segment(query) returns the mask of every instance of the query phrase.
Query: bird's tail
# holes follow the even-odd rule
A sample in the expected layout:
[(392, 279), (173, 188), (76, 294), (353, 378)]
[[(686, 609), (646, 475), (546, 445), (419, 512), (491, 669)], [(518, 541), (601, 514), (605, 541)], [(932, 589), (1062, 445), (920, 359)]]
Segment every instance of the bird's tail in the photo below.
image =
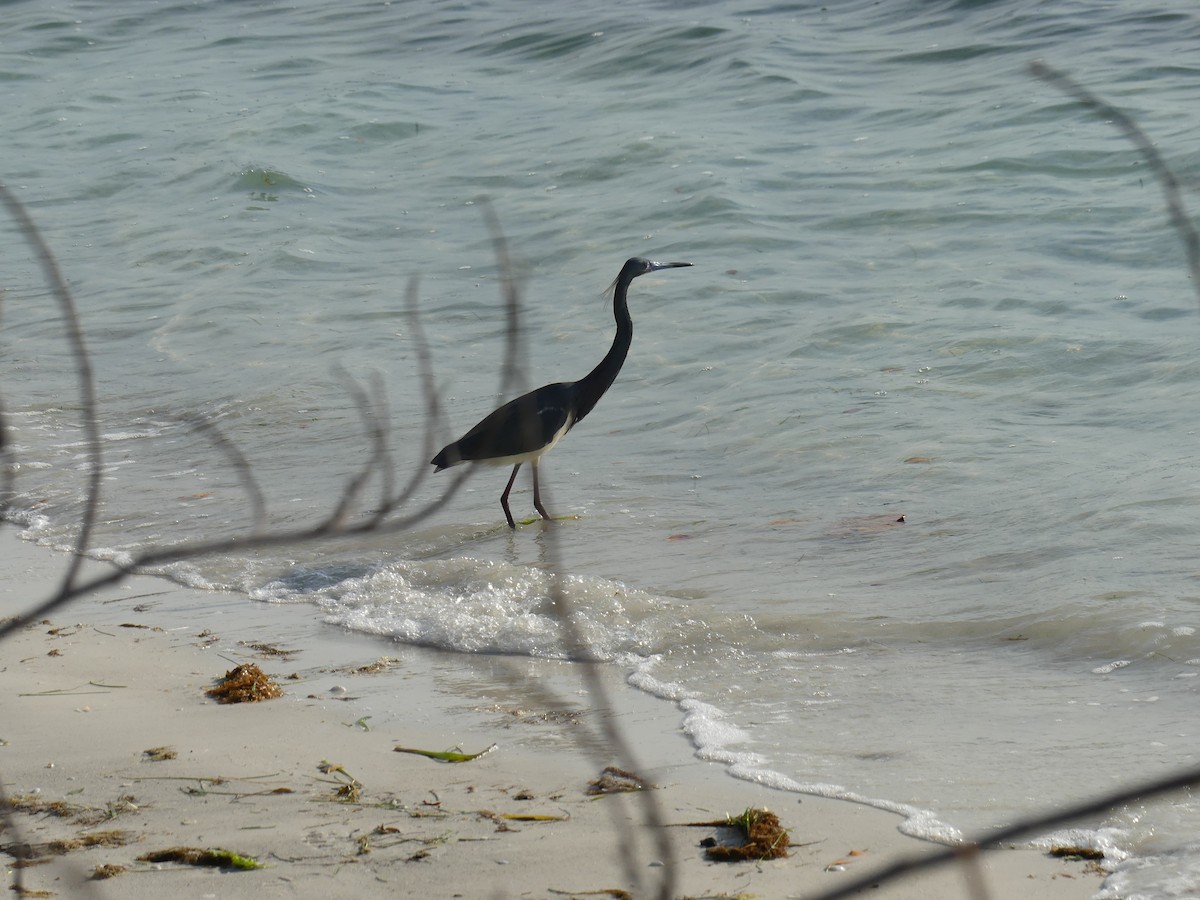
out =
[(452, 445), (443, 448), (430, 462), (436, 467), (435, 472), (440, 471), (457, 465), (463, 461)]

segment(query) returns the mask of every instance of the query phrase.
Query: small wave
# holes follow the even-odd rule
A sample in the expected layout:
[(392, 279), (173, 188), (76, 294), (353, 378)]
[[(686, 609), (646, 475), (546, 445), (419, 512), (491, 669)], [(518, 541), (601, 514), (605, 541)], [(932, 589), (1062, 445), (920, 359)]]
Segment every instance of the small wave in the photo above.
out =
[(574, 635), (564, 633), (562, 617), (554, 606), (552, 576), (538, 568), (462, 557), (447, 560), (354, 564), (300, 568), (250, 593), (254, 599), (276, 602), (312, 602), (325, 612), (328, 622), (353, 630), (389, 637), (402, 642), (460, 652), (512, 654), (551, 658), (611, 660), (626, 654), (642, 656), (656, 651), (664, 633), (655, 620), (668, 601), (598, 577), (568, 576), (560, 581)]
[(1101, 890), (1094, 895), (1094, 900), (1123, 900), (1134, 897), (1161, 898), (1165, 900), (1195, 896), (1195, 887), (1200, 877), (1200, 846), (1193, 845), (1166, 853), (1143, 857), (1125, 859), (1116, 866), (1105, 882)]
[(735, 747), (751, 740), (749, 733), (727, 721), (727, 715), (717, 707), (698, 698), (696, 694), (677, 683), (659, 680), (650, 673), (659, 660), (649, 657), (627, 677), (628, 683), (656, 697), (674, 701), (684, 714), (683, 730), (692, 742), (697, 758), (725, 764), (727, 773), (733, 777), (790, 793), (801, 793), (843, 800), (870, 806), (900, 815), (904, 820), (899, 829), (905, 834), (933, 842), (954, 845), (963, 842), (963, 835), (959, 830), (939, 820), (933, 812), (910, 805), (863, 795), (838, 785), (804, 782), (764, 767), (768, 760), (760, 754)]

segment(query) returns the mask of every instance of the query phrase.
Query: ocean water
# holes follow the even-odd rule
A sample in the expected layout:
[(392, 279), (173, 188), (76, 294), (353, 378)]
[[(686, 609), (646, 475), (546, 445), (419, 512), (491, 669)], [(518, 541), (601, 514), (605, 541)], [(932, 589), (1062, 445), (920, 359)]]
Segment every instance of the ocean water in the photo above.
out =
[[(5, 3), (0, 32), (0, 91), (7, 119), (1, 179), (27, 204), (73, 288), (97, 374), (106, 471), (94, 553), (115, 556), (246, 532), (253, 523), (238, 470), (200, 422), (215, 426), (248, 460), (276, 530), (319, 524), (370, 455), (370, 438), (348, 383), (380, 386), (397, 486), (496, 404), (505, 344), (505, 306), (485, 210), (501, 222), (521, 291), (525, 384), (580, 378), (605, 353), (614, 329), (605, 288), (629, 255), (693, 262), (633, 283), (634, 346), (614, 389), (542, 465), (544, 500), (564, 521), (507, 531), (498, 503), (506, 470), (477, 471), (445, 507), (406, 531), (173, 564), (170, 576), (263, 603), (314, 603), (335, 627), (466, 653), (557, 657), (569, 653), (548, 607), (546, 567), (558, 557), (587, 648), (662, 701), (705, 758), (781, 790), (853, 797), (900, 811), (906, 831), (945, 841), (1199, 762), (1200, 585), (1193, 538), (1200, 513), (1195, 410), (1200, 322), (1182, 246), (1145, 159), (1112, 125), (1027, 73), (1041, 58), (1136, 118), (1190, 193), (1199, 176), (1200, 13), (1193, 4), (1120, 2), (574, 3), (498, 3), (162, 3), (125, 10), (102, 3)], [(42, 543), (68, 545), (81, 507), (86, 463), (75, 375), (57, 307), (14, 223), (3, 219), (0, 393), (10, 430), (13, 515)], [(1109, 855), (1104, 897), (1181, 897), (1200, 884), (1200, 802), (1182, 795), (1081, 824), (1079, 835)], [(413, 289), (445, 416), (430, 424), (419, 379), (419, 336), (404, 310)], [(409, 508), (436, 500), (455, 475), (429, 470)], [(518, 517), (534, 515), (526, 471), (511, 501)], [(354, 513), (365, 517), (381, 496), (373, 478)]]

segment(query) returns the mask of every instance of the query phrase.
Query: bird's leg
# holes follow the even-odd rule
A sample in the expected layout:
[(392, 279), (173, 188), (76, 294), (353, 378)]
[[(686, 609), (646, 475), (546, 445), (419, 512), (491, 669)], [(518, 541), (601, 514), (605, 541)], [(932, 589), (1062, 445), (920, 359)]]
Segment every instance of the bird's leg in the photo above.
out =
[(551, 517), (544, 508), (541, 502), (539, 489), (538, 468), (538, 462), (535, 458), (531, 463), (533, 483), (533, 496), (535, 508), (544, 520), (550, 520)]
[(501, 497), (501, 504), (505, 514), (509, 527), (515, 530), (516, 526), (508, 504), (509, 495), (514, 483), (521, 464), (517, 463), (514, 467), (512, 473), (505, 489)]

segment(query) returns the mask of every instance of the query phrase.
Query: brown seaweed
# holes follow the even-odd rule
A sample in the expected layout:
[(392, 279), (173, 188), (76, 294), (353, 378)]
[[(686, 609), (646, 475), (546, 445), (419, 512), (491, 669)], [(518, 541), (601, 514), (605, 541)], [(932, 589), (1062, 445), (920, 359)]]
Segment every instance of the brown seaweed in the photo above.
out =
[(706, 855), (710, 860), (726, 862), (757, 861), (789, 857), (790, 838), (787, 831), (783, 828), (777, 815), (765, 809), (747, 808), (742, 814), (717, 821), (688, 823), (697, 826), (736, 828), (741, 834), (744, 843), (739, 845), (715, 844), (706, 847)]
[(205, 692), (209, 696), (224, 704), (261, 701), (278, 698), (283, 694), (282, 689), (254, 663), (239, 665), (227, 671), (219, 683)]

